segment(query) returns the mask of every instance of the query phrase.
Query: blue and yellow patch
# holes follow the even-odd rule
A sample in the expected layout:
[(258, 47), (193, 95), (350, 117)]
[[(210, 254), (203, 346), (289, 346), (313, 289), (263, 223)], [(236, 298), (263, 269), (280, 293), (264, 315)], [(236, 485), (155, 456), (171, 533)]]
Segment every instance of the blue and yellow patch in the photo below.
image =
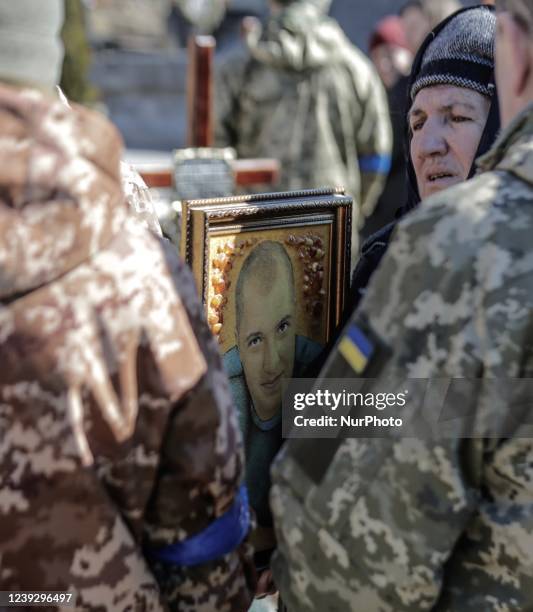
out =
[(339, 344), (338, 349), (341, 354), (348, 363), (357, 374), (362, 374), (366, 368), (371, 358), (375, 351), (375, 346), (365, 333), (356, 325), (352, 323), (344, 334)]

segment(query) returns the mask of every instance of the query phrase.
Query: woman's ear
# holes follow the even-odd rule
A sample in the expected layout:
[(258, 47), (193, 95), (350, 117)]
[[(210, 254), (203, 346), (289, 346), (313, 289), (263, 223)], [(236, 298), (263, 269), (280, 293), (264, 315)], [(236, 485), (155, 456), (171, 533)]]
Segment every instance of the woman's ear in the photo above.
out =
[(520, 97), (527, 90), (532, 73), (532, 68), (531, 45), (528, 32), (509, 14), (504, 21), (503, 26), (508, 28), (508, 40), (513, 42), (509, 45), (513, 67), (514, 65), (514, 77), (511, 82), (512, 92), (515, 96)]

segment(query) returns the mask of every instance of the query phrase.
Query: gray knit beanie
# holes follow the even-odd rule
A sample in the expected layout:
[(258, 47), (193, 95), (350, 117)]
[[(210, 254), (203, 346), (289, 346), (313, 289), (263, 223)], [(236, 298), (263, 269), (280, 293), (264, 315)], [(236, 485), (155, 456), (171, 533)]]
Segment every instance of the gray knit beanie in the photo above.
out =
[(483, 6), (457, 13), (437, 34), (425, 49), (420, 70), (412, 86), (410, 94), (412, 100), (420, 90), (427, 87), (446, 84), (471, 89), (490, 98), (494, 92), (493, 78), (494, 68), (494, 46), (496, 26), (496, 18), (493, 11), (487, 7)]
[(59, 34), (63, 23), (64, 13), (63, 0), (0, 0), (0, 80), (25, 85), (32, 85), (51, 90), (60, 80), (63, 56), (63, 49)]

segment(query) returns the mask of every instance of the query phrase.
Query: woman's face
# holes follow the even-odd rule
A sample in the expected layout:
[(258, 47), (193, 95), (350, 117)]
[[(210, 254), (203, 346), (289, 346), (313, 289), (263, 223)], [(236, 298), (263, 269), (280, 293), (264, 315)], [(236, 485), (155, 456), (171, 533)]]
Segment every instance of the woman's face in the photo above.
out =
[(408, 76), (413, 59), (411, 54), (408, 50), (398, 46), (386, 43), (382, 43), (370, 51), (370, 57), (386, 89), (392, 88), (401, 76)]
[(466, 180), (470, 171), (487, 119), (491, 103), (488, 98), (472, 90), (451, 85), (438, 85), (425, 88), (418, 92), (410, 109), (408, 118), (411, 135), (410, 152), (417, 180), (419, 193), (422, 200), (435, 193)]

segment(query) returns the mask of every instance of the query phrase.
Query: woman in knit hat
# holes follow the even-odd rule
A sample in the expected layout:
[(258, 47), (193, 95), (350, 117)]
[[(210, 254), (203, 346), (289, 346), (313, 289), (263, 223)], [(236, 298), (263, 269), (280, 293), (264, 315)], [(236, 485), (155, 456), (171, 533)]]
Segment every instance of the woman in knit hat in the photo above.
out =
[(496, 19), (492, 7), (479, 6), (460, 10), (440, 24), (427, 37), (414, 60), (409, 87), (409, 100), (405, 134), (406, 138), (408, 200), (398, 211), (396, 220), (373, 235), (363, 244), (361, 257), (353, 274), (351, 295), (352, 303), (347, 310), (348, 314), (357, 306), (372, 275), (386, 251), (397, 220), (428, 196), (471, 177), (475, 171), (475, 159), (488, 150), (494, 141), (499, 128), (498, 104), (494, 80), (494, 47)]

